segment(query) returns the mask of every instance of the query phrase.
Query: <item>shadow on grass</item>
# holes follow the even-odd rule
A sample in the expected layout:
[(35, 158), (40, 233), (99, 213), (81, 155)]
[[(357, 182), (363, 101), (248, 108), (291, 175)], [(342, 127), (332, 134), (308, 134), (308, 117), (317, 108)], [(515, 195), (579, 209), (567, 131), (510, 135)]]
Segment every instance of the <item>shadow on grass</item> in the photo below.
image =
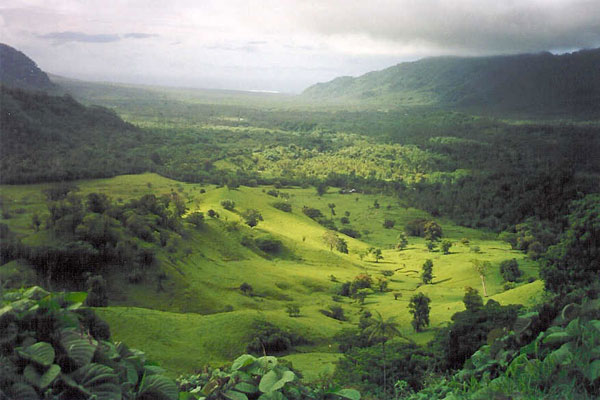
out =
[(453, 278), (449, 277), (451, 278), (447, 278), (439, 281), (437, 281), (430, 284), (435, 285), (446, 282), (451, 280)]

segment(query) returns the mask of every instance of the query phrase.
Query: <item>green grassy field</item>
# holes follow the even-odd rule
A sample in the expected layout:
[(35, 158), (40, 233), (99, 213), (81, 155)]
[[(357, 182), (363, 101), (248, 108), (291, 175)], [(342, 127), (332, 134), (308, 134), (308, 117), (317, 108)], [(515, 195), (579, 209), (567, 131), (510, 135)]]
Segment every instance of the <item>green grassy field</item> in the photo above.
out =
[[(175, 375), (200, 369), (205, 364), (219, 365), (230, 361), (243, 352), (250, 339), (248, 330), (254, 320), (262, 319), (301, 334), (311, 343), (297, 348), (296, 353), (286, 357), (311, 380), (332, 369), (332, 363), (338, 356), (332, 336), (341, 329), (356, 323), (362, 310), (378, 311), (385, 317), (396, 316), (402, 332), (421, 344), (432, 338), (433, 328), (444, 326), (453, 314), (464, 309), (462, 299), (466, 285), (481, 290), (481, 282), (470, 261), (474, 258), (491, 262), (493, 268), (487, 273), (486, 284), (489, 296), (503, 304), (532, 304), (543, 288), (542, 282), (524, 283), (506, 292), (498, 267), (501, 260), (516, 258), (526, 278), (537, 278), (537, 263), (524, 259), (524, 255), (497, 239), (495, 233), (459, 227), (444, 219), (437, 219), (444, 231), (444, 238), (454, 242), (449, 255), (427, 251), (424, 239), (409, 237), (408, 247), (401, 252), (393, 248), (407, 221), (420, 217), (430, 217), (424, 211), (400, 206), (397, 199), (380, 195), (340, 194), (333, 188), (319, 198), (314, 188), (284, 188), (278, 190), (289, 195), (288, 201), (264, 193), (273, 187), (241, 187), (232, 191), (225, 187), (181, 183), (153, 174), (143, 174), (77, 182), (81, 195), (96, 192), (108, 194), (113, 200), (124, 201), (150, 193), (160, 194), (176, 191), (185, 199), (189, 212), (215, 210), (221, 215), (219, 219), (207, 218), (203, 227), (195, 230), (190, 226), (191, 234), (180, 240), (175, 252), (157, 248), (160, 265), (168, 277), (161, 291), (151, 278), (138, 285), (127, 284), (124, 278), (127, 271), (111, 270), (108, 276), (112, 306), (97, 310), (110, 324), (114, 338), (144, 351)], [(31, 242), (49, 240), (40, 234), (33, 234), (30, 222), (33, 212), (47, 213), (42, 192), (47, 185), (1, 186), (2, 196), (12, 210), (21, 210), (2, 222)], [(326, 229), (302, 213), (304, 205), (319, 209), (341, 227), (340, 217), (349, 212), (349, 225), (362, 234), (360, 239), (346, 238), (350, 254), (331, 251), (322, 239)], [(372, 292), (363, 305), (343, 296), (338, 302), (331, 299), (339, 282), (351, 280), (360, 273), (369, 273), (375, 280), (385, 270), (393, 271), (387, 292)], [(416, 335), (412, 330), (407, 306), (411, 296), (420, 291), (431, 297), (431, 327)], [(242, 246), (242, 237), (257, 237), (269, 234), (281, 240), (285, 248), (278, 254), (270, 255)], [(250, 208), (259, 210), (265, 219), (254, 228), (245, 226), (239, 213)], [(349, 321), (343, 322), (326, 317), (319, 311), (335, 304), (343, 306)], [(421, 267), (426, 259), (433, 259), (434, 279), (431, 285), (421, 285)], [(382, 248), (384, 258), (378, 262), (362, 254), (370, 247)], [(287, 201), (293, 206), (290, 214), (271, 206), (278, 201)], [(298, 304), (301, 316), (292, 318), (285, 312), (288, 304)], [(244, 295), (238, 288), (244, 281), (253, 287), (253, 296)], [(235, 210), (227, 211), (220, 204), (225, 198), (236, 202)], [(20, 270), (12, 263), (0, 268), (4, 275)], [(477, 254), (459, 241), (466, 238), (481, 251)], [(383, 222), (386, 218), (396, 221), (394, 229), (384, 229)], [(331, 216), (328, 203), (335, 203), (335, 216)], [(396, 301), (394, 293), (402, 293)], [(374, 208), (375, 199), (381, 205)]]

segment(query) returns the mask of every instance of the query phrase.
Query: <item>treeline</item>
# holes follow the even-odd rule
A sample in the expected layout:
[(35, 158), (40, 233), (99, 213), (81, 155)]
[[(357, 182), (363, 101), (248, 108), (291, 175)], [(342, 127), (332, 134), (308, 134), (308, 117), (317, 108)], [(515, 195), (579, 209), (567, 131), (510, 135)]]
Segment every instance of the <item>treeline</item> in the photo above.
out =
[(186, 209), (184, 202), (176, 192), (158, 197), (154, 195), (146, 195), (125, 203), (114, 202), (104, 194), (90, 193), (84, 198), (78, 195), (74, 186), (62, 187), (58, 186), (48, 190), (48, 214), (45, 220), (36, 213), (32, 218), (32, 228), (44, 235), (34, 244), (23, 244), (4, 224), (0, 225), (2, 238), (0, 245), (0, 253), (3, 263), (15, 259), (25, 259), (34, 267), (42, 279), (51, 287), (53, 283), (81, 289), (90, 275), (102, 275), (112, 266), (127, 266), (129, 271), (125, 278), (131, 283), (137, 284), (158, 270), (155, 244), (170, 251), (176, 251), (177, 242), (185, 233), (182, 216)]

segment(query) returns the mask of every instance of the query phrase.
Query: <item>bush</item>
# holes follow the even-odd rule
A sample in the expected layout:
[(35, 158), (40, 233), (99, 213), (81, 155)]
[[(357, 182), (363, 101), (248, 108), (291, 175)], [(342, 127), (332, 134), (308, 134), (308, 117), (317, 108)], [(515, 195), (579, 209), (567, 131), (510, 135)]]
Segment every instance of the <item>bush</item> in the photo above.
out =
[(345, 216), (340, 218), (340, 222), (343, 224), (349, 224), (350, 222), (349, 218)]
[(344, 227), (339, 230), (339, 232), (353, 238), (360, 238), (361, 236), (361, 234), (359, 232), (352, 228), (348, 227)]
[(286, 202), (277, 202), (272, 204), (273, 207), (282, 211), (287, 212), (291, 212), (292, 210), (292, 205)]
[(390, 229), (394, 227), (395, 225), (395, 220), (385, 219), (383, 223), (383, 227), (387, 229)]
[(246, 349), (249, 353), (258, 354), (275, 354), (284, 352), (290, 350), (295, 345), (307, 343), (307, 341), (301, 336), (292, 332), (284, 330), (264, 320), (256, 320), (251, 328), (253, 338), (248, 345)]
[(302, 210), (303, 213), (310, 218), (313, 219), (323, 218), (324, 217), (321, 211), (315, 208), (307, 207), (309, 206), (304, 206)]
[(335, 305), (330, 305), (328, 310), (320, 310), (321, 313), (331, 318), (341, 321), (346, 321), (347, 318), (345, 317), (343, 308), (341, 306)]
[(279, 195), (279, 191), (274, 189), (271, 189), (266, 192), (266, 194), (267, 194), (274, 197), (278, 197)]
[(235, 202), (231, 200), (224, 200), (219, 204), (225, 209), (231, 211), (235, 208)]
[(298, 305), (294, 304), (289, 304), (286, 306), (286, 310), (289, 316), (292, 317), (299, 317), (300, 315), (300, 309)]
[(522, 272), (518, 266), (517, 260), (513, 258), (509, 260), (505, 260), (500, 263), (500, 272), (506, 282), (515, 282), (522, 276)]
[(281, 250), (283, 246), (281, 241), (270, 236), (265, 236), (256, 238), (255, 243), (258, 248), (264, 252), (272, 254), (277, 253)]

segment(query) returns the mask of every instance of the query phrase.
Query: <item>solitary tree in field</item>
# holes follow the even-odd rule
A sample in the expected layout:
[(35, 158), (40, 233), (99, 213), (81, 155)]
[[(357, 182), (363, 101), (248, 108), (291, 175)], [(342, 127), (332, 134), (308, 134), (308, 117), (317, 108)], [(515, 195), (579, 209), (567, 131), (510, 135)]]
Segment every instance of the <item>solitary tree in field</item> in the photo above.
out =
[(467, 310), (471, 312), (475, 312), (479, 310), (483, 307), (483, 300), (479, 294), (477, 290), (471, 287), (465, 287), (465, 294), (463, 298), (463, 302)]
[(382, 255), (382, 250), (378, 248), (374, 248), (371, 252), (372, 253), (376, 263), (380, 262), (378, 261), (384, 258)]
[(445, 255), (449, 254), (451, 252), (449, 251), (452, 246), (452, 242), (449, 240), (443, 240), (441, 244), (441, 249)]
[(395, 317), (390, 317), (384, 320), (384, 319), (380, 313), (376, 311), (376, 315), (367, 329), (369, 336), (368, 340), (371, 342), (375, 339), (380, 340), (382, 345), (382, 356), (383, 360), (382, 364), (383, 372), (383, 377), (384, 397), (387, 390), (387, 379), (386, 360), (385, 345), (388, 340), (395, 336), (403, 337), (399, 330), (399, 324), (395, 321)]
[(398, 241), (396, 247), (399, 251), (400, 251), (406, 248), (408, 244), (408, 241), (405, 233), (403, 232), (402, 232), (398, 235), (397, 239)]
[(333, 251), (334, 247), (338, 246), (338, 241), (340, 240), (336, 233), (332, 231), (326, 231), (323, 235), (323, 241), (330, 247), (330, 251)]
[(258, 221), (263, 221), (263, 218), (261, 214), (258, 210), (254, 209), (247, 209), (242, 215), (246, 224), (251, 227), (257, 226), (256, 225), (260, 222)]
[(485, 284), (485, 277), (487, 273), (492, 264), (488, 261), (484, 261), (476, 259), (472, 259), (471, 262), (473, 265), (474, 270), (477, 272), (481, 280), (484, 297), (488, 296)]
[(409, 305), (409, 311), (413, 316), (412, 326), (416, 332), (421, 332), (425, 326), (428, 326), (430, 322), (429, 318), (429, 314), (430, 310), (429, 304), (431, 300), (426, 295), (422, 293), (418, 293), (411, 298)]
[(332, 218), (336, 215), (335, 210), (336, 205), (333, 203), (329, 203), (328, 206), (330, 209)]
[(323, 195), (327, 192), (328, 186), (324, 183), (320, 183), (316, 186), (316, 190), (319, 197)]
[(423, 283), (428, 284), (432, 283), (433, 275), (433, 263), (431, 259), (427, 259), (423, 265), (422, 268), (422, 275), (421, 275)]

